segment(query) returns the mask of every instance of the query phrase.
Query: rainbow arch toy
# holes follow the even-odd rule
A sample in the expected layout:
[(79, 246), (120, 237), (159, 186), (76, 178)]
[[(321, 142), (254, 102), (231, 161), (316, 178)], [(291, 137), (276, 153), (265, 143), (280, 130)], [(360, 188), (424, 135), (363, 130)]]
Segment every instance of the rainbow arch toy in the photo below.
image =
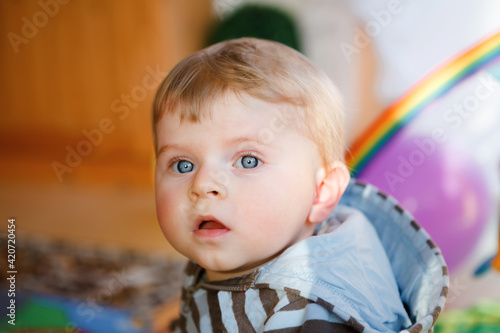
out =
[(353, 177), (357, 175), (395, 134), (414, 119), (423, 109), (436, 99), (445, 94), (456, 85), (487, 65), (500, 59), (500, 31), (498, 33), (484, 40), (475, 46), (444, 64), (423, 78), (407, 93), (387, 109), (381, 115), (352, 145), (346, 156), (346, 161), (352, 170)]
[[(500, 31), (481, 41), (464, 52), (451, 59), (424, 77), (412, 88), (398, 100), (383, 112), (355, 141), (351, 146), (345, 157), (353, 177), (357, 177), (369, 164), (372, 160), (397, 133), (413, 121), (427, 106), (475, 73), (494, 64), (500, 63)], [(488, 261), (488, 265), (500, 271), (500, 234), (499, 236), (498, 253), (493, 259)]]

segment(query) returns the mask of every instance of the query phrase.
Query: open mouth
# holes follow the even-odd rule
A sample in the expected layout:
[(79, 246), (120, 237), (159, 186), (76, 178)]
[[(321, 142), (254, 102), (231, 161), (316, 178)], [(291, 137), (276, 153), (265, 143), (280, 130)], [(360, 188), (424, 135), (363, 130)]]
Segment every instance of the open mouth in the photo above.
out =
[(212, 216), (199, 216), (195, 225), (194, 233), (201, 237), (216, 237), (224, 234), (230, 231), (228, 227), (214, 217)]
[(208, 229), (206, 230), (217, 229), (227, 229), (224, 225), (217, 221), (209, 220), (205, 220), (201, 222), (198, 228), (199, 230)]

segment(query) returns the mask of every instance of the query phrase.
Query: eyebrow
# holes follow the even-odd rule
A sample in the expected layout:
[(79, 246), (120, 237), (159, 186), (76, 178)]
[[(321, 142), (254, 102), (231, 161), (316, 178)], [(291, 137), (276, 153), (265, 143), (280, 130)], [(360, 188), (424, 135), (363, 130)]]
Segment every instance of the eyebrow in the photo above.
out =
[(260, 139), (259, 138), (258, 136), (254, 135), (250, 136), (243, 136), (234, 138), (229, 141), (229, 145), (236, 145), (238, 146), (242, 144), (248, 144), (258, 146), (273, 147), (273, 143), (272, 145), (273, 140), (271, 140), (267, 143), (264, 143), (264, 140)]
[[(252, 145), (259, 146), (273, 147), (275, 145), (272, 145), (273, 140), (267, 143), (265, 143), (260, 139), (256, 136), (252, 135), (253, 136), (243, 136), (234, 138), (229, 140), (228, 145), (236, 145), (238, 146), (242, 144), (248, 144)], [(165, 144), (160, 146), (156, 154), (156, 157), (165, 152), (169, 150), (187, 150), (189, 146), (180, 144)]]
[(167, 144), (160, 146), (157, 152), (156, 153), (156, 157), (157, 157), (161, 154), (169, 150), (186, 150), (188, 147), (186, 145), (176, 144)]

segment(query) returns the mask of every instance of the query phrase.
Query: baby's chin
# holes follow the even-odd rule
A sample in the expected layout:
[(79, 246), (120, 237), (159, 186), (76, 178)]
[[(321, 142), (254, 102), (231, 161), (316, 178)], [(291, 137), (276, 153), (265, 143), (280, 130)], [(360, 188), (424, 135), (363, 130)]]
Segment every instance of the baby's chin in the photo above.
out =
[(227, 264), (221, 267), (217, 266), (199, 264), (205, 269), (208, 281), (219, 281), (234, 278), (240, 277), (248, 274), (263, 266), (279, 255), (279, 253), (271, 257), (258, 261), (238, 266), (236, 265), (232, 266)]

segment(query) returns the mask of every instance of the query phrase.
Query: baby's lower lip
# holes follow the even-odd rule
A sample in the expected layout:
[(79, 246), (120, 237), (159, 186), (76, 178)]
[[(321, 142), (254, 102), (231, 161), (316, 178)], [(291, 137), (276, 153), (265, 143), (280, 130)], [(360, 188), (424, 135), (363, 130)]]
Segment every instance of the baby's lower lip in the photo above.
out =
[(221, 228), (217, 229), (198, 229), (194, 231), (194, 234), (199, 237), (204, 238), (214, 238), (219, 237), (229, 232), (230, 230), (231, 229), (224, 228)]
[(208, 221), (203, 221), (194, 232), (195, 235), (199, 237), (208, 238), (212, 238), (221, 236), (227, 233), (227, 232), (231, 230), (229, 229), (221, 223), (215, 220), (206, 220)]

